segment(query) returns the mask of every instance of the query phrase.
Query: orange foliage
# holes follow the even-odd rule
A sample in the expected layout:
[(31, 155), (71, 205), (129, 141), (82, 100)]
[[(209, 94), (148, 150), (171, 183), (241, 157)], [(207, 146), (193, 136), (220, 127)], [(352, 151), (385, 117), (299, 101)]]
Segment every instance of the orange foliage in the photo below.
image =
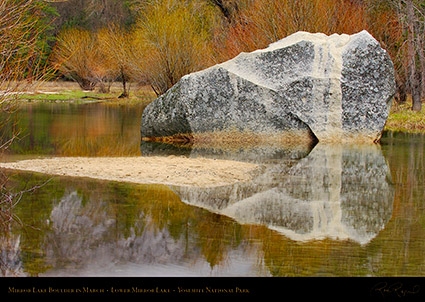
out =
[(381, 44), (383, 48), (387, 50), (393, 62), (396, 73), (396, 80), (398, 88), (398, 94), (396, 98), (398, 102), (404, 102), (406, 99), (406, 91), (407, 56), (407, 52), (404, 33), (405, 29), (400, 18), (394, 10), (379, 8), (381, 9), (374, 9), (369, 11), (368, 16), (368, 22), (367, 29)]
[(220, 62), (233, 58), (241, 52), (247, 52), (266, 47), (272, 43), (298, 31), (321, 32), (329, 35), (335, 33), (352, 34), (366, 29), (380, 42), (383, 48), (387, 50), (394, 63), (398, 91), (397, 100), (401, 102), (406, 101), (407, 71), (407, 59), (406, 30), (403, 19), (392, 6), (387, 3), (370, 1), (334, 0), (273, 0), (269, 1), (259, 0), (252, 0), (251, 4), (241, 11), (238, 19), (224, 32), (220, 30), (216, 34), (221, 43), (216, 43), (215, 50), (216, 60)]
[(54, 50), (53, 62), (58, 70), (78, 83), (83, 90), (93, 90), (98, 83), (101, 88), (110, 83), (117, 77), (117, 72), (114, 67), (110, 62), (106, 47), (99, 42), (104, 32), (93, 33), (89, 31), (76, 28), (71, 28), (61, 32), (57, 39), (57, 43)]
[(263, 48), (272, 43), (298, 31), (317, 32), (321, 32), (326, 34), (341, 33), (352, 34), (366, 28), (367, 24), (365, 7), (355, 2), (343, 0), (313, 0), (307, 1), (285, 0), (274, 0), (268, 1), (254, 0), (251, 6), (241, 12), (239, 20), (231, 27), (225, 35), (220, 48), (216, 50), (220, 62), (231, 58), (243, 51), (252, 51), (259, 48)]
[[(105, 83), (120, 77), (123, 81), (123, 95), (127, 95), (126, 88), (126, 81), (130, 80), (150, 85), (158, 96), (171, 87), (184, 75), (230, 59), (242, 52), (247, 52), (266, 47), (272, 43), (298, 31), (319, 32), (329, 35), (335, 33), (353, 34), (365, 29), (369, 31), (389, 53), (395, 65), (396, 79), (400, 93), (406, 90), (407, 72), (406, 28), (403, 17), (394, 7), (384, 1), (328, 0), (239, 0), (235, 1), (173, 0), (155, 0), (140, 6), (140, 17), (135, 26), (129, 31), (114, 27), (101, 30), (95, 35), (73, 29), (68, 32), (62, 32), (58, 38), (58, 50), (61, 66), (61, 71), (91, 89), (98, 83)], [(406, 98), (400, 94), (399, 99)]]

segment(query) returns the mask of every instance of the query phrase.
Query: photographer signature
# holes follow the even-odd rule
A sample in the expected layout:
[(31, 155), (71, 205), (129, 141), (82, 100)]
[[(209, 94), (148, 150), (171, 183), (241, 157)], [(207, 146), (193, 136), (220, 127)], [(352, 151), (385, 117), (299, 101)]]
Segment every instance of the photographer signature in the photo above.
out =
[(382, 295), (384, 297), (388, 295), (395, 295), (399, 297), (402, 297), (419, 294), (421, 288), (420, 285), (415, 285), (407, 287), (403, 283), (399, 282), (393, 283), (381, 282), (377, 284), (372, 288), (372, 292), (378, 293)]

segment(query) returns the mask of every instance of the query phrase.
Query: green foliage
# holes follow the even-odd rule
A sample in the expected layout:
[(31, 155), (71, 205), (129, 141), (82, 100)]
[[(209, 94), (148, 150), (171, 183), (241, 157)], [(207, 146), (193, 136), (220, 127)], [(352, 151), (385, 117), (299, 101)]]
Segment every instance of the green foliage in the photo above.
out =
[(41, 57), (41, 65), (47, 65), (52, 51), (52, 49), (56, 40), (54, 36), (54, 28), (52, 22), (53, 19), (59, 16), (59, 15), (55, 7), (51, 6), (48, 2), (41, 0), (36, 1), (37, 6), (38, 12), (37, 11), (39, 17), (36, 24), (36, 27), (39, 28), (40, 35), (36, 43), (37, 47), (40, 51)]
[(386, 124), (385, 129), (391, 131), (400, 131), (410, 133), (425, 133), (425, 108), (418, 112), (411, 110), (411, 106), (410, 103), (406, 103), (402, 104), (395, 104), (393, 107)]

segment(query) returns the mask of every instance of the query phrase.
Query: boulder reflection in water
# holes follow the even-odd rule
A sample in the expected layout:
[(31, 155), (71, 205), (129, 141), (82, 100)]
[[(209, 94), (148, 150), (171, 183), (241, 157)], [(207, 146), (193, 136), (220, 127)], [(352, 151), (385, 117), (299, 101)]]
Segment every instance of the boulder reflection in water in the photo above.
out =
[[(283, 234), (293, 240), (299, 241), (318, 240), (328, 238), (339, 240), (352, 240), (361, 244), (367, 244), (381, 231), (392, 216), (394, 193), (389, 169), (379, 145), (328, 145), (318, 143), (310, 153), (290, 152), (278, 152), (274, 149), (274, 155), (279, 154), (283, 156), (279, 161), (276, 157), (263, 157), (263, 170), (251, 183), (207, 189), (177, 187), (173, 188), (184, 202), (230, 217), (243, 224), (253, 224), (264, 225)], [(245, 154), (240, 160), (249, 160), (250, 157)], [(257, 162), (261, 161), (261, 157), (252, 156)], [(195, 148), (190, 156), (197, 156)]]

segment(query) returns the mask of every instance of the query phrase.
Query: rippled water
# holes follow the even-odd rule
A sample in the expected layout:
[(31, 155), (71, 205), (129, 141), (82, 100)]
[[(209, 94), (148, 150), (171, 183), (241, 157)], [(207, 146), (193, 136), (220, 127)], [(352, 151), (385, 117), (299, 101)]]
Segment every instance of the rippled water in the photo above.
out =
[(173, 155), (230, 159), (258, 163), (262, 168), (249, 183), (210, 188), (171, 187), (162, 185), (139, 185), (7, 171), (10, 185), (16, 192), (42, 184), (41, 188), (24, 194), (13, 210), (15, 221), (3, 224), (0, 242), (2, 249), (0, 266), (3, 275), (44, 276), (425, 276), (425, 189), (424, 136), (386, 132), (380, 145), (366, 146), (323, 145), (290, 147), (271, 145), (244, 146), (228, 148), (209, 146), (173, 146), (140, 142), (139, 126), (143, 106), (114, 106), (98, 104), (33, 104), (24, 106), (17, 119), (22, 131), (22, 139), (14, 143), (4, 160), (51, 156), (96, 156)]

